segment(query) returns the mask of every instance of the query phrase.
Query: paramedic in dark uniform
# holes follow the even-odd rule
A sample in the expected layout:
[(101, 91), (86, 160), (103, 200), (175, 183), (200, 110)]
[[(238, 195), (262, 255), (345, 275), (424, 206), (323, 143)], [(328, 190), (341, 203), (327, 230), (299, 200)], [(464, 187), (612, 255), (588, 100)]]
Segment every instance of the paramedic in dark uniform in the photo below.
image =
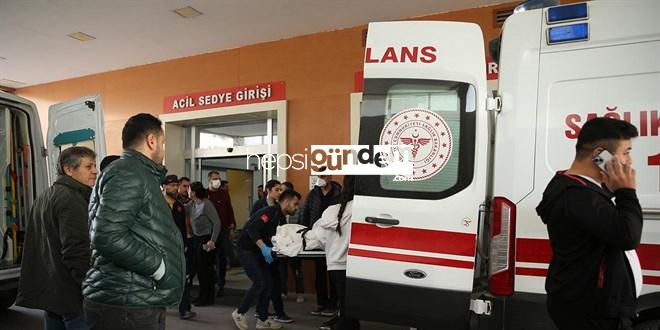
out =
[[(567, 171), (558, 172), (548, 185), (536, 210), (547, 227), (553, 254), (546, 281), (547, 301), (548, 312), (559, 329), (631, 329), (631, 318), (636, 314), (636, 300), (641, 292), (642, 278), (640, 263), (634, 250), (640, 244), (643, 222), (641, 206), (636, 195), (635, 172), (631, 165), (632, 139), (638, 136), (636, 128), (625, 121), (607, 118), (595, 118), (585, 123), (578, 135), (575, 160)], [(614, 159), (605, 163), (604, 172), (592, 160), (605, 150), (612, 154)]]
[(240, 260), (247, 275), (253, 283), (244, 296), (238, 308), (232, 314), (236, 326), (242, 330), (248, 330), (247, 319), (245, 314), (256, 297), (257, 299), (256, 311), (258, 316), (257, 329), (281, 329), (280, 323), (275, 321), (283, 311), (283, 305), (275, 306), (276, 317), (272, 319), (268, 318), (268, 305), (273, 287), (272, 271), (270, 265), (274, 260), (271, 238), (275, 235), (277, 227), (284, 220), (286, 215), (290, 215), (296, 212), (301, 195), (293, 190), (287, 190), (280, 195), (278, 203), (262, 209), (251, 216), (238, 239), (237, 247)]

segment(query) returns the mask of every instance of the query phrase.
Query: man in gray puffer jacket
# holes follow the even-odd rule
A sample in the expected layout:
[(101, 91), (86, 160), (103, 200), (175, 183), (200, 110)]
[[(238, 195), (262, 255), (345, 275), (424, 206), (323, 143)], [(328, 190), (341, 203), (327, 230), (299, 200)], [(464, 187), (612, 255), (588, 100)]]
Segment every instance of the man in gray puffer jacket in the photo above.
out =
[(184, 262), (182, 238), (160, 189), (161, 178), (166, 174), (166, 170), (161, 164), (163, 159), (164, 135), (160, 120), (149, 114), (139, 114), (129, 118), (122, 131), (123, 154), (120, 159), (109, 165), (97, 180), (92, 193), (89, 209), (89, 222), (92, 253), (91, 266), (83, 285), (84, 307), (91, 329), (165, 329), (165, 307), (178, 305), (181, 300), (184, 282)]

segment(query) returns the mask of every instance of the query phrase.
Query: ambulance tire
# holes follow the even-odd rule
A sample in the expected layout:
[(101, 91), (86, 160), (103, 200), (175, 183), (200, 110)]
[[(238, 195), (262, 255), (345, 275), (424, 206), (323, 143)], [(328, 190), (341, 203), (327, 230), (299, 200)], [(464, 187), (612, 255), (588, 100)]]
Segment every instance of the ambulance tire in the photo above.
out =
[(0, 292), (0, 311), (5, 310), (12, 306), (14, 304), (16, 297), (17, 293), (17, 289), (11, 289), (13, 290), (1, 291)]
[(656, 330), (660, 329), (660, 320), (650, 320), (639, 324), (638, 324), (634, 326), (634, 330)]

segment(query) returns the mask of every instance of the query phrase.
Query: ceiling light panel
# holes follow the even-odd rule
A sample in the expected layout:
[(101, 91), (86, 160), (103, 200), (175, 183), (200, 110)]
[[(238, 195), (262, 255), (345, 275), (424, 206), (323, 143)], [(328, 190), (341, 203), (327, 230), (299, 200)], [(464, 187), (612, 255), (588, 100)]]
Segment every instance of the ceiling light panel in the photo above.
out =
[(81, 32), (77, 32), (66, 35), (74, 39), (84, 42), (84, 41), (88, 41), (96, 39), (94, 36)]
[(175, 13), (184, 18), (191, 18), (196, 17), (202, 15), (202, 12), (201, 12), (190, 6), (185, 7), (174, 10)]

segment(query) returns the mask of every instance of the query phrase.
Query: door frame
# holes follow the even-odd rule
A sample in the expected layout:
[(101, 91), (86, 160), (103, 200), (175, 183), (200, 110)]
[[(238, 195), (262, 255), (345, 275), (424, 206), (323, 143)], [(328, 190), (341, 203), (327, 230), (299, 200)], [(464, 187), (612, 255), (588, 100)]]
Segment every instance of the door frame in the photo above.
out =
[[(286, 154), (287, 146), (287, 100), (277, 101), (191, 111), (159, 115), (160, 119), (163, 123), (166, 135), (165, 154), (164, 163), (172, 173), (185, 173), (185, 160), (190, 159), (190, 176), (195, 178), (197, 170), (197, 158), (207, 158), (230, 157), (253, 154)], [(260, 120), (267, 120), (267, 136), (272, 136), (272, 120), (277, 118), (277, 144), (270, 144), (255, 146), (235, 146), (231, 152), (226, 148), (204, 149), (186, 149), (186, 127), (191, 127), (190, 137), (191, 145), (195, 145), (196, 133), (196, 126), (204, 124)], [(277, 176), (280, 181), (286, 180), (286, 171), (281, 169), (277, 168)], [(272, 171), (264, 168), (264, 182), (273, 177)]]

